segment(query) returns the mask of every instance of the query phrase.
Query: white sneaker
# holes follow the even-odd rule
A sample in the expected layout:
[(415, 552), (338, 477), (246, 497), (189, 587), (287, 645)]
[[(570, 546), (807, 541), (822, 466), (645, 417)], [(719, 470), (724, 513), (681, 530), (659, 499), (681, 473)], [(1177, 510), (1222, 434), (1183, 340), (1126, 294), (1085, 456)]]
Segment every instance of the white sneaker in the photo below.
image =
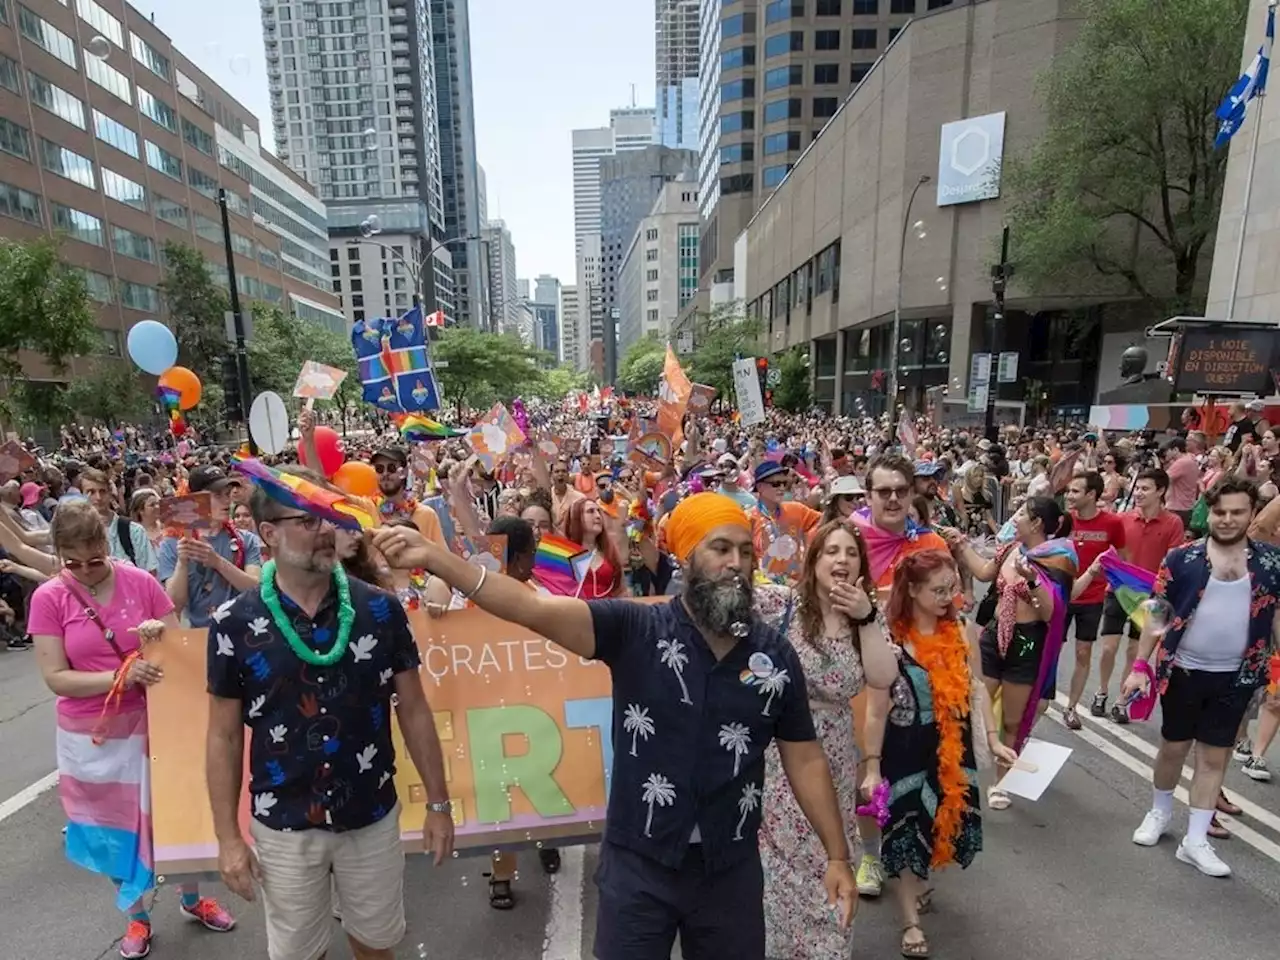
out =
[(1195, 866), (1199, 871), (1207, 876), (1225, 878), (1231, 875), (1231, 868), (1223, 861), (1219, 857), (1209, 842), (1190, 843), (1185, 837), (1177, 848), (1176, 855), (1178, 860)]
[(1159, 840), (1167, 831), (1172, 816), (1153, 809), (1148, 811), (1139, 827), (1135, 831), (1132, 837), (1134, 843), (1143, 846), (1155, 846)]

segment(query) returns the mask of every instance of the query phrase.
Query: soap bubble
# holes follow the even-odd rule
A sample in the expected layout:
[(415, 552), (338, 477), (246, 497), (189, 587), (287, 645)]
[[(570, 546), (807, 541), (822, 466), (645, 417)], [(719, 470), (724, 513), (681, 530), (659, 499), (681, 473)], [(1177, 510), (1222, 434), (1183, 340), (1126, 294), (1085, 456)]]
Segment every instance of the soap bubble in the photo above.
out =
[(112, 46), (109, 40), (105, 36), (97, 35), (90, 39), (86, 45), (85, 50), (88, 54), (96, 59), (103, 60), (107, 59), (110, 55)]
[(363, 137), (365, 149), (369, 151), (377, 150), (378, 142), (377, 130), (373, 127), (368, 127), (363, 132)]
[(1175, 618), (1173, 608), (1164, 598), (1152, 597), (1142, 602), (1139, 612), (1138, 618), (1143, 627), (1157, 637), (1163, 637), (1167, 632)]

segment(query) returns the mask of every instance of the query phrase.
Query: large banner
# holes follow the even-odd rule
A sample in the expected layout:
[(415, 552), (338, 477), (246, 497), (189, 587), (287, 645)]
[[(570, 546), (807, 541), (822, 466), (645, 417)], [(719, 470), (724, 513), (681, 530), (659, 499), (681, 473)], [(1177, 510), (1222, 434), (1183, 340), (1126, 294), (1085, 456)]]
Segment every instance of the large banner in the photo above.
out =
[[(604, 664), (574, 657), (541, 636), (472, 608), (433, 621), (422, 614), (410, 614), (423, 662), (421, 678), (439, 730), (456, 827), (456, 846), (462, 852), (597, 839), (603, 827), (612, 754), (610, 672)], [(216, 871), (217, 850), (204, 776), (208, 701), (205, 678), (206, 630), (170, 631), (147, 655), (164, 669), (165, 678), (148, 693), (152, 766), (152, 815), (156, 874), (172, 877)], [(393, 731), (397, 750), (396, 785), (402, 805), (401, 832), (407, 849), (419, 849), (427, 797), (397, 728)], [(249, 807), (247, 790), (241, 801), (240, 819), (247, 832)]]

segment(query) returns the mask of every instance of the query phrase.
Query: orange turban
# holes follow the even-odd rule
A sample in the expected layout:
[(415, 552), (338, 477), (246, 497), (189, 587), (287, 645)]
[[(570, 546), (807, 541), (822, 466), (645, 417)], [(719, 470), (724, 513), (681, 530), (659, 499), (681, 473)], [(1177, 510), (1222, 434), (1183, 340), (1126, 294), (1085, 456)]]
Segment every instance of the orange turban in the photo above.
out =
[(751, 525), (743, 509), (732, 499), (724, 495), (711, 492), (704, 492), (687, 497), (669, 515), (666, 527), (666, 541), (671, 551), (681, 563), (686, 561), (700, 542), (715, 529), (724, 526), (736, 526), (750, 532)]

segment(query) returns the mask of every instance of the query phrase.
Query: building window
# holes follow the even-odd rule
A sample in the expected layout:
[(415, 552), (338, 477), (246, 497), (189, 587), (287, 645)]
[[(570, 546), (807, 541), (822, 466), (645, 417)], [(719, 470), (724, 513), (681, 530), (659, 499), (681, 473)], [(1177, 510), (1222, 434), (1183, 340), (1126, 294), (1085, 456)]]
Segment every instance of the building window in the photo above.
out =
[(656, 309), (649, 309), (646, 313), (646, 319), (648, 323), (655, 324), (658, 322), (659, 316), (659, 311)]
[(756, 64), (756, 49), (754, 45), (747, 45), (724, 51), (721, 56), (721, 70), (735, 69)]
[(646, 291), (646, 302), (656, 302), (659, 297), (659, 291), (652, 289)]
[(839, 83), (839, 78), (840, 68), (839, 64), (814, 64), (814, 84), (818, 85)]
[(171, 67), (169, 60), (157, 51), (146, 41), (135, 33), (131, 33), (130, 40), (132, 53), (135, 59), (145, 67), (167, 82), (172, 82)]
[(25, 160), (31, 160), (30, 147), (30, 137), (27, 129), (6, 119), (0, 118), (0, 150)]
[(839, 246), (838, 242), (820, 251), (817, 258), (817, 272), (815, 290), (815, 295), (821, 295), (831, 290), (835, 282), (835, 275), (838, 269), (839, 255)]
[(817, 0), (815, 12), (815, 16), (841, 16), (841, 0)]
[(952, 4), (952, 0), (927, 0), (927, 10), (934, 10), (950, 6)]
[(213, 136), (185, 117), (181, 121), (182, 136), (185, 142), (197, 150), (211, 157), (216, 156), (216, 144)]
[(740, 111), (720, 117), (720, 134), (725, 134), (754, 129), (754, 111)]
[(655, 228), (646, 229), (646, 241), (651, 242), (658, 240), (658, 230)]
[(803, 0), (774, 0), (766, 5), (765, 18), (766, 24), (778, 22), (794, 17), (803, 17), (805, 12)]
[(877, 31), (874, 29), (854, 29), (852, 32), (852, 49), (856, 50), (875, 49), (877, 46)]
[(182, 181), (183, 177), (182, 161), (147, 139), (145, 145), (146, 162), (152, 168), (178, 181)]
[(85, 72), (89, 79), (122, 101), (129, 104), (133, 104), (132, 88), (129, 80), (124, 74), (116, 70), (104, 61), (93, 57), (87, 57), (85, 61)]
[(792, 98), (766, 102), (764, 109), (764, 119), (765, 123), (775, 122), (780, 120), (800, 117), (802, 113), (802, 101), (797, 98)]
[(347, 261), (356, 261), (359, 259), (360, 253), (359, 247), (354, 245), (347, 248)]
[(646, 282), (656, 282), (659, 278), (659, 271), (656, 269), (650, 269), (646, 271)]
[(723, 41), (748, 33), (753, 33), (755, 29), (755, 13), (744, 13), (725, 18), (721, 24), (721, 37)]
[(782, 88), (787, 86), (803, 84), (803, 65), (795, 64), (766, 71), (764, 79), (764, 91), (768, 91)]
[(122, 255), (145, 261), (154, 263), (156, 259), (154, 239), (113, 224), (111, 230), (112, 247), (115, 252)]
[(190, 223), (187, 208), (182, 204), (158, 195), (155, 200), (155, 214), (158, 219), (186, 230), (190, 230)]
[(755, 79), (749, 77), (724, 83), (721, 88), (721, 102), (730, 102), (755, 96)]
[(765, 42), (765, 60), (791, 52), (804, 50), (804, 31), (790, 31), (792, 32), (775, 35), (767, 38)]
[(646, 251), (645, 262), (655, 262), (658, 258), (658, 251), (655, 249), (650, 249)]
[(171, 132), (177, 134), (179, 130), (178, 120), (176, 111), (166, 103), (141, 86), (138, 89), (138, 104), (140, 113)]
[(188, 183), (193, 190), (211, 199), (217, 199), (218, 183), (216, 178), (211, 176), (192, 165), (188, 165), (187, 172)]
[(93, 0), (75, 0), (75, 5), (78, 15), (118, 47), (124, 49), (123, 31), (120, 21), (109, 13)]
[(766, 156), (793, 150), (799, 150), (801, 146), (801, 134), (796, 130), (766, 136), (763, 141), (763, 152)]
[(66, 233), (70, 238), (101, 247), (106, 245), (102, 222), (99, 218), (56, 202), (51, 202), (50, 209), (53, 229)]
[(13, 217), (37, 225), (43, 225), (43, 219), (40, 197), (33, 193), (8, 184), (0, 183), (0, 215)]
[(28, 72), (28, 91), (32, 102), (82, 130), (86, 128), (84, 106), (80, 100), (61, 88), (49, 82), (33, 72)]
[(95, 133), (100, 140), (136, 159), (139, 158), (138, 139), (136, 133), (127, 127), (110, 117), (94, 109), (92, 113)]
[(890, 0), (890, 14), (914, 14), (916, 11), (917, 0)]
[[(0, 87), (4, 87), (14, 93), (21, 95), (20, 70), (19, 64), (15, 60), (0, 54)], [(1, 6), (5, 0), (0, 0)]]
[(839, 50), (841, 46), (841, 32), (838, 30), (816, 30), (814, 36), (814, 50), (827, 51)]
[(86, 269), (81, 271), (85, 279), (87, 291), (90, 297), (99, 303), (110, 304), (115, 300), (114, 288), (111, 278), (103, 274)]
[(853, 10), (853, 14), (874, 15), (878, 14), (878, 0), (852, 0)]
[(765, 168), (762, 175), (762, 183), (765, 189), (770, 189), (776, 187), (782, 182), (788, 171), (792, 168), (793, 164), (787, 164), (783, 165), (775, 166)]
[(195, 212), (195, 233), (201, 238), (211, 242), (221, 244), (223, 239), (221, 223)]
[(66, 178), (90, 189), (96, 189), (96, 176), (92, 160), (82, 156), (52, 141), (41, 138), (42, 165), (47, 171)]
[(754, 179), (753, 174), (747, 173), (721, 178), (720, 184), (721, 194), (726, 195), (752, 192), (754, 188)]
[(861, 82), (870, 72), (874, 64), (870, 63), (856, 63), (851, 66), (851, 72), (850, 81), (855, 85)]
[(813, 115), (815, 119), (829, 117), (835, 114), (839, 103), (838, 98), (832, 97), (822, 97), (813, 99)]
[(143, 211), (147, 210), (147, 204), (146, 191), (143, 185), (104, 167), (102, 171), (103, 191), (105, 195), (121, 203)]
[(19, 5), (18, 15), (20, 32), (28, 39), (73, 69), (77, 69), (77, 60), (74, 41), (67, 35), (51, 25), (23, 5)]
[(254, 256), (254, 245), (252, 240), (240, 234), (233, 231), (231, 234), (231, 243), (233, 251), (251, 260)]
[(734, 144), (722, 147), (720, 151), (720, 164), (748, 162), (754, 159), (753, 152), (755, 147), (751, 142)]
[(152, 287), (128, 281), (122, 280), (119, 282), (120, 292), (120, 303), (124, 306), (149, 313), (157, 313), (160, 308), (160, 298), (158, 292)]

